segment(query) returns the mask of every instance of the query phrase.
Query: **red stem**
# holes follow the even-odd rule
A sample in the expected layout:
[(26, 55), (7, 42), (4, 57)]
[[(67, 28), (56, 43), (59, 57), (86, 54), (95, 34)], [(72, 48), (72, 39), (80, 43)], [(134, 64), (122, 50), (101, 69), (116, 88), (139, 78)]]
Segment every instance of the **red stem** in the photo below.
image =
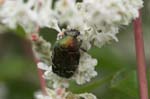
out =
[(140, 99), (148, 99), (148, 88), (146, 74), (146, 65), (145, 61), (144, 48), (144, 43), (142, 33), (142, 24), (141, 11), (139, 11), (139, 16), (136, 20), (135, 19), (133, 23), (134, 25), (134, 32), (135, 38), (136, 54), (137, 62), (138, 66), (137, 67), (138, 77), (139, 83), (140, 95)]
[[(40, 84), (42, 92), (44, 95), (47, 95), (46, 88), (46, 83), (44, 78), (43, 77), (43, 71), (37, 67), (38, 69), (38, 75), (40, 80)], [(36, 63), (38, 62), (37, 60)]]
[[(31, 61), (32, 59), (35, 63), (36, 64), (40, 61), (36, 59), (33, 53), (31, 44), (29, 40), (25, 39), (24, 38), (22, 44), (25, 54), (26, 52), (27, 57), (31, 58)], [(43, 76), (43, 71), (37, 67), (38, 71), (38, 74), (40, 82), (41, 89), (43, 94), (46, 95), (46, 89), (45, 91), (46, 85), (45, 79), (41, 76)]]

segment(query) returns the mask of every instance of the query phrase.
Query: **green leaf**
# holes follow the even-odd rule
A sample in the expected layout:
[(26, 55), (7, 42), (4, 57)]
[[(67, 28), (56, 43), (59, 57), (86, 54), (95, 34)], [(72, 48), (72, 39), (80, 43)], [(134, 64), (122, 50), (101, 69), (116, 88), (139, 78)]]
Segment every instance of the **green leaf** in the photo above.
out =
[(134, 70), (130, 71), (126, 70), (127, 71), (124, 70), (122, 71), (117, 72), (115, 76), (113, 78), (111, 82), (111, 88), (116, 89), (122, 92), (127, 94), (129, 96), (134, 97), (134, 99), (137, 99), (139, 95), (138, 94), (138, 85), (137, 81), (136, 77), (137, 79), (136, 71)]
[(110, 74), (110, 75), (97, 80), (95, 80), (95, 81), (88, 84), (82, 86), (82, 87), (80, 86), (76, 86), (76, 88), (74, 87), (70, 87), (73, 88), (69, 90), (73, 90), (71, 91), (78, 93), (85, 92), (89, 92), (99, 87), (100, 86), (101, 86), (107, 82), (109, 82), (112, 78), (112, 74)]
[(26, 33), (24, 29), (23, 30), (23, 26), (22, 28), (19, 24), (15, 30), (11, 30), (14, 32), (19, 36), (24, 38), (26, 35)]

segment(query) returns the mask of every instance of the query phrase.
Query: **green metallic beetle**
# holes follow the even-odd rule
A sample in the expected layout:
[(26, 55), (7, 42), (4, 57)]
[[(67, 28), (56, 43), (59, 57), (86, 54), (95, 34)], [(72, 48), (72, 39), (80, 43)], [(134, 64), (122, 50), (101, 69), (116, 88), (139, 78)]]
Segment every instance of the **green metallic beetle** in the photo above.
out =
[(81, 42), (77, 40), (78, 35), (80, 35), (80, 32), (76, 30), (69, 30), (65, 31), (63, 36), (61, 37), (63, 38), (61, 38), (55, 42), (53, 49), (52, 56), (52, 71), (59, 76), (65, 78), (69, 78), (73, 76), (78, 67), (79, 63), (80, 55), (80, 51), (79, 51), (81, 43)]

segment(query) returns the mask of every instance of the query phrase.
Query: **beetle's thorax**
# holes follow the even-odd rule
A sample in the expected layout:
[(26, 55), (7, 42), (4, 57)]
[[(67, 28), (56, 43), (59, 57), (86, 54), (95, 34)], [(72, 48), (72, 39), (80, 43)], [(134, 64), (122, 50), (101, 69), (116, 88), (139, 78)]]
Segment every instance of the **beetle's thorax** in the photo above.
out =
[(77, 39), (71, 36), (66, 36), (60, 40), (60, 44), (62, 48), (74, 48), (78, 47), (78, 43)]

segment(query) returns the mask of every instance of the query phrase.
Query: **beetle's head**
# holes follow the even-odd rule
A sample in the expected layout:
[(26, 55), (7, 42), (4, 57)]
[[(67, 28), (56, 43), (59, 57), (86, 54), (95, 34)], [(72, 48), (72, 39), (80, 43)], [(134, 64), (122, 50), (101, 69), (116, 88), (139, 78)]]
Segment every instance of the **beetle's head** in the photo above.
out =
[(65, 34), (63, 35), (76, 37), (81, 34), (80, 33), (78, 30), (72, 29), (71, 30), (67, 30), (63, 33)]

